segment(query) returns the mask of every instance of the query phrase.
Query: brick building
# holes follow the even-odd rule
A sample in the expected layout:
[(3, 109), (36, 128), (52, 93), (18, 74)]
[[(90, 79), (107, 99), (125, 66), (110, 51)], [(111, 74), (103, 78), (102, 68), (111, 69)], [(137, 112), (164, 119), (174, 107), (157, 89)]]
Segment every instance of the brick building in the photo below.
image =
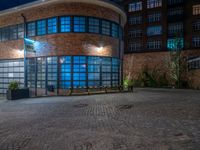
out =
[[(123, 33), (123, 29), (126, 22), (126, 14), (118, 5), (110, 1), (88, 0), (45, 0), (41, 1), (36, 1), (13, 8), (1, 11), (0, 16), (0, 93), (5, 93), (9, 83), (12, 81), (20, 81), (21, 85), (29, 86), (33, 94), (40, 95), (62, 95), (69, 88), (75, 89), (92, 87), (109, 87), (121, 84), (121, 62), (123, 55), (123, 49), (124, 45), (122, 37)], [(50, 92), (47, 90), (52, 88), (56, 90)], [(25, 54), (26, 58), (23, 60)]]
[[(123, 4), (127, 13), (128, 19), (127, 23), (125, 27), (125, 44), (124, 67), (124, 75), (131, 74), (135, 78), (145, 65), (151, 68), (155, 68), (155, 66), (162, 68), (163, 71), (166, 65), (166, 60), (169, 60), (169, 51), (173, 50), (177, 48), (182, 49), (184, 57), (190, 60), (190, 65), (196, 65), (191, 67), (193, 71), (188, 71), (188, 78), (194, 82), (191, 83), (191, 87), (200, 87), (200, 82), (199, 77), (195, 77), (195, 75), (190, 75), (196, 68), (195, 72), (199, 73), (200, 64), (199, 59), (195, 59), (192, 62), (192, 59), (200, 56), (200, 1), (198, 0), (135, 0), (125, 0), (119, 3)], [(180, 42), (179, 47), (175, 47), (175, 43), (177, 39)]]

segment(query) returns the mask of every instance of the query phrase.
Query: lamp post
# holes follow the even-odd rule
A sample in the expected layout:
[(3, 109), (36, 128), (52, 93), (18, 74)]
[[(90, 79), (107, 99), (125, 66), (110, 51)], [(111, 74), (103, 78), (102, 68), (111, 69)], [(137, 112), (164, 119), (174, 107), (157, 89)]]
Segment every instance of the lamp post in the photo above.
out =
[(26, 55), (27, 55), (26, 44), (27, 30), (27, 26), (26, 25), (27, 21), (26, 17), (22, 14), (21, 15), (23, 19), (24, 27), (24, 87), (27, 88), (27, 70)]

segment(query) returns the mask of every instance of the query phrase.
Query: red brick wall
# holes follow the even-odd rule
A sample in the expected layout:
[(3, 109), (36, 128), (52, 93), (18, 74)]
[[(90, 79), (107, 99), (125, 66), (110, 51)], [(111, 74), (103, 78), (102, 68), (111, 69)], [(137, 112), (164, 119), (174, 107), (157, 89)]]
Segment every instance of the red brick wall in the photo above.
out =
[[(167, 73), (168, 72), (167, 67), (167, 60), (169, 60), (170, 56), (169, 52), (152, 52), (150, 53), (141, 53), (125, 54), (124, 57), (124, 77), (126, 77), (129, 75), (131, 78), (136, 79), (144, 66), (148, 66), (148, 68), (152, 69), (156, 67)], [(196, 88), (194, 87), (200, 86), (200, 79), (199, 74), (198, 76), (199, 71), (193, 71), (191, 72), (189, 71), (186, 77), (189, 82), (190, 86)], [(196, 56), (200, 56), (200, 50), (189, 50), (187, 51), (183, 51), (183, 56), (185, 57)]]

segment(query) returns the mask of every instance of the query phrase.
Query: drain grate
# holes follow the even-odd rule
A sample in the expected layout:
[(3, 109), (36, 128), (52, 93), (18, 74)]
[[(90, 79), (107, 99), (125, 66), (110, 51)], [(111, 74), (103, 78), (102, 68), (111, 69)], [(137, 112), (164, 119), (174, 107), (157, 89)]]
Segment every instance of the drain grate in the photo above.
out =
[(120, 110), (126, 110), (134, 108), (133, 107), (133, 105), (119, 105), (115, 107)]
[(74, 145), (74, 150), (93, 150), (92, 146), (93, 148), (92, 143), (88, 142), (84, 142), (86, 143), (82, 143), (80, 144)]
[(75, 105), (72, 106), (76, 108), (81, 108), (86, 107), (89, 105), (87, 104), (77, 104)]

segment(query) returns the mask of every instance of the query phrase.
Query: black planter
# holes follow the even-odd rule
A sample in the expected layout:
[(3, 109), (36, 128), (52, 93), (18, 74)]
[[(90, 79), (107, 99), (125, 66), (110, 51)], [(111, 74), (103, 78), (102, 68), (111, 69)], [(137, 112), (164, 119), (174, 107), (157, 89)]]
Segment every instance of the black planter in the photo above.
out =
[(7, 90), (6, 97), (7, 95), (7, 100), (15, 100), (20, 99), (27, 98), (31, 97), (29, 95), (29, 89), (27, 88), (25, 89), (11, 90)]

